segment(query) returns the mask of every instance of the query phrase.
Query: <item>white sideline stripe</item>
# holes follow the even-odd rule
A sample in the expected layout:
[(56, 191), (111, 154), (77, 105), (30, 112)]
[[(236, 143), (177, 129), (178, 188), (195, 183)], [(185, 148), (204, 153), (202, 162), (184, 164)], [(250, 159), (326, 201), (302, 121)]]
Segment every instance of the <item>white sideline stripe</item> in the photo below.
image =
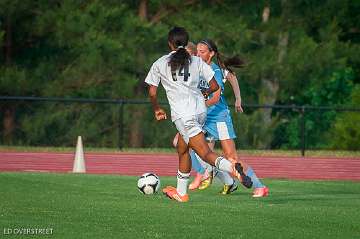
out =
[(216, 125), (217, 125), (217, 129), (219, 134), (219, 139), (222, 140), (230, 139), (230, 138), (227, 126), (225, 122), (217, 122)]
[(48, 170), (33, 170), (30, 169), (26, 170), (21, 170), (24, 172), (51, 172)]

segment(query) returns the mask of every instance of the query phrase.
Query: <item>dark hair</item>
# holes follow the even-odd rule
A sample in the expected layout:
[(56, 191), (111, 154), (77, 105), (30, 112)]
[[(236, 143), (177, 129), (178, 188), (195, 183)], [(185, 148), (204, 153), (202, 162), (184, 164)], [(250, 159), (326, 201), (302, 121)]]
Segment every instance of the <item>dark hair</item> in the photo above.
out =
[(168, 42), (172, 44), (173, 46), (177, 48), (176, 52), (171, 55), (170, 58), (169, 64), (171, 68), (172, 72), (178, 69), (183, 67), (188, 66), (191, 61), (191, 57), (190, 55), (185, 48), (188, 44), (189, 36), (187, 32), (184, 28), (180, 27), (174, 27), (169, 31), (168, 36)]
[(208, 39), (204, 39), (199, 42), (199, 43), (204, 44), (207, 46), (210, 51), (214, 51), (218, 63), (220, 67), (227, 70), (231, 72), (233, 72), (233, 71), (230, 67), (240, 68), (245, 66), (245, 61), (243, 60), (237, 55), (230, 57), (226, 57), (219, 52), (217, 47), (215, 43), (212, 40)]

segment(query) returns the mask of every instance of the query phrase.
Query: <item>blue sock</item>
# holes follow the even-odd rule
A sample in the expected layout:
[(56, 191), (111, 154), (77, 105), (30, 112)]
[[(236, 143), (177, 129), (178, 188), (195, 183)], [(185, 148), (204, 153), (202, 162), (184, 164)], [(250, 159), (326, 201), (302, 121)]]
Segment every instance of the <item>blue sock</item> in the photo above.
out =
[(256, 188), (260, 188), (265, 187), (261, 182), (251, 167), (248, 167), (248, 168), (245, 174), (250, 177), (253, 183), (253, 187)]
[(201, 174), (204, 174), (205, 172), (205, 170), (201, 165), (195, 154), (196, 153), (192, 150), (191, 149), (190, 156), (192, 164), (192, 168), (197, 172)]

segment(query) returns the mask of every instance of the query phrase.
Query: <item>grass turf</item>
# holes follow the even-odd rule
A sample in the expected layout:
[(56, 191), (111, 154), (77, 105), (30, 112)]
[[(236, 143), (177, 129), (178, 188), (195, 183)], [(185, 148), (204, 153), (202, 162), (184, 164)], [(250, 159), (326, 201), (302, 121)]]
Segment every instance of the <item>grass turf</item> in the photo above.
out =
[[(263, 180), (270, 188), (269, 198), (251, 199), (251, 191), (241, 188), (232, 195), (223, 196), (217, 194), (221, 185), (217, 182), (210, 188), (201, 192), (190, 192), (190, 202), (183, 204), (170, 200), (161, 194), (146, 196), (139, 193), (136, 188), (137, 178), (128, 176), (28, 173), (0, 173), (0, 236), (9, 228), (53, 228), (53, 235), (41, 235), (42, 238), (234, 238), (360, 238), (360, 232), (360, 182), (328, 181), (311, 181)], [(175, 177), (161, 177), (162, 186), (175, 183)], [(11, 235), (11, 238), (24, 237)]]

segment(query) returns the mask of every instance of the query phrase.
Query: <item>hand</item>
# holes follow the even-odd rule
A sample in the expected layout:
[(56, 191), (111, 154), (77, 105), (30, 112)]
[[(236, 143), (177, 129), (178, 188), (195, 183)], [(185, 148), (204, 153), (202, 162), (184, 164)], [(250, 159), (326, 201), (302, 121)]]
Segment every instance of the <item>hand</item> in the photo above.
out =
[(236, 99), (235, 104), (235, 112), (238, 112), (242, 113), (243, 111), (241, 104), (241, 99)]
[(158, 120), (158, 121), (167, 119), (167, 117), (166, 112), (161, 108), (159, 108), (155, 110), (154, 113), (156, 120)]
[(208, 92), (206, 92), (208, 91), (204, 89), (201, 91), (206, 102), (208, 100), (209, 96)]

